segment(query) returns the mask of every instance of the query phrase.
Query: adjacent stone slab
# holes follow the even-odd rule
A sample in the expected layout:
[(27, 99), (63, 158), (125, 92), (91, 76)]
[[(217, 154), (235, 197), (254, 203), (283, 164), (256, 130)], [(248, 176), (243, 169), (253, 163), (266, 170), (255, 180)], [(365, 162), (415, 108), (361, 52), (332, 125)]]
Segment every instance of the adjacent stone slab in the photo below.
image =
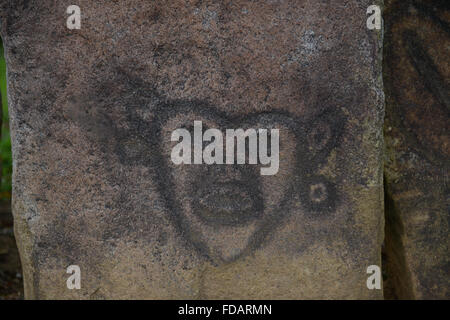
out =
[(450, 16), (448, 1), (387, 1), (385, 48), (385, 87), (387, 98), (385, 131), (387, 152), (386, 157), (386, 264), (391, 297), (425, 299), (448, 299), (450, 286), (449, 251), (449, 158), (450, 154), (449, 133), (450, 89), (449, 82), (450, 70), (449, 66)]
[[(382, 132), (384, 98), (381, 85), (381, 33), (366, 29), (366, 8), (374, 2), (350, 0), (322, 1), (78, 1), (82, 16), (81, 30), (66, 29), (68, 1), (34, 1), (1, 2), (2, 36), (6, 45), (14, 161), (14, 211), (17, 237), (24, 269), (26, 298), (150, 298), (290, 298), (382, 298), (382, 290), (368, 290), (366, 267), (380, 264), (383, 237)], [(191, 125), (197, 119), (213, 129), (260, 127), (280, 129), (280, 170), (275, 176), (260, 176), (254, 166), (196, 165), (174, 166), (170, 160), (170, 133), (177, 128)], [(231, 224), (220, 223), (220, 202), (254, 217)], [(70, 265), (81, 266), (81, 290), (68, 290), (66, 268)], [(235, 189), (224, 188), (223, 182), (230, 182)]]

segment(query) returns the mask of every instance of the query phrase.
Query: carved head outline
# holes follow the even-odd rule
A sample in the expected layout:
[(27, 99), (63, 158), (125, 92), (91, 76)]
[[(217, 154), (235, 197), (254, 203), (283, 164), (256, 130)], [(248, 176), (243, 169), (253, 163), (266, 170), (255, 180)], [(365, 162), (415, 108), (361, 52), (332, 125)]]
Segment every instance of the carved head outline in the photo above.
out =
[[(322, 175), (317, 175), (316, 171), (339, 141), (342, 131), (344, 121), (337, 109), (329, 109), (312, 120), (305, 121), (285, 112), (264, 112), (235, 116), (230, 116), (204, 103), (197, 102), (174, 102), (162, 105), (155, 110), (155, 118), (151, 125), (154, 151), (152, 161), (156, 166), (158, 188), (173, 223), (188, 245), (192, 245), (198, 253), (216, 263), (229, 262), (249, 254), (263, 244), (270, 235), (291, 211), (294, 201), (300, 202), (305, 214), (322, 215), (334, 212), (336, 204), (336, 189), (334, 184)], [(259, 175), (260, 165), (217, 164), (177, 165), (173, 164), (170, 157), (172, 146), (176, 143), (170, 141), (172, 131), (181, 127), (191, 130), (194, 121), (201, 121), (206, 128), (216, 128), (220, 130), (240, 128), (245, 130), (249, 128), (280, 129), (280, 168), (278, 174), (271, 176), (263, 176)]]

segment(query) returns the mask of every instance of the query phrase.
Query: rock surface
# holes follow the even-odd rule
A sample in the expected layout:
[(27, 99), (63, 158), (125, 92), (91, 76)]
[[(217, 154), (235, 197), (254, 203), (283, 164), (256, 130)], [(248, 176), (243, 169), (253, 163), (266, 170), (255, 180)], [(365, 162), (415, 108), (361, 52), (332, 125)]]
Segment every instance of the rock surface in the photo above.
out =
[(432, 299), (449, 299), (450, 278), (449, 257), (449, 167), (450, 145), (449, 141), (450, 89), (449, 43), (450, 39), (450, 7), (448, 1), (391, 1), (386, 1), (385, 19), (386, 23), (384, 70), (385, 90), (387, 99), (385, 131), (386, 143), (386, 264), (388, 276), (392, 282), (389, 287), (394, 287), (392, 297), (401, 298)]
[[(66, 29), (68, 1), (31, 0), (1, 1), (1, 32), (6, 48), (14, 165), (13, 202), (15, 228), (23, 266), (26, 298), (50, 299), (203, 298), (382, 298), (382, 290), (367, 290), (367, 266), (381, 264), (381, 244), (383, 240), (382, 133), (384, 98), (381, 85), (381, 33), (366, 29), (368, 0), (296, 1), (77, 1), (82, 15), (81, 30)], [(260, 176), (253, 166), (174, 166), (170, 161), (170, 131), (200, 119), (211, 128), (272, 127), (280, 129), (280, 170), (276, 176)], [(252, 219), (226, 224), (214, 220), (223, 202), (251, 215)], [(70, 264), (81, 267), (81, 290), (68, 290), (66, 269)], [(228, 200), (223, 196), (230, 181), (236, 196)]]

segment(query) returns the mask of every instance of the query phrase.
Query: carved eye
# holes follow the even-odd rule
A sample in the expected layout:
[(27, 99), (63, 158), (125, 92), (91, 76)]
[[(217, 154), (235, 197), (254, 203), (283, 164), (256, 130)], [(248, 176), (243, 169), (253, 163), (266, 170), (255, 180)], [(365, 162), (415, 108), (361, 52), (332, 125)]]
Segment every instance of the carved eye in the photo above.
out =
[(322, 176), (316, 176), (305, 179), (307, 181), (300, 182), (299, 189), (301, 198), (304, 206), (307, 211), (311, 213), (315, 216), (327, 213), (333, 212), (335, 209), (337, 196), (336, 191), (335, 185)]

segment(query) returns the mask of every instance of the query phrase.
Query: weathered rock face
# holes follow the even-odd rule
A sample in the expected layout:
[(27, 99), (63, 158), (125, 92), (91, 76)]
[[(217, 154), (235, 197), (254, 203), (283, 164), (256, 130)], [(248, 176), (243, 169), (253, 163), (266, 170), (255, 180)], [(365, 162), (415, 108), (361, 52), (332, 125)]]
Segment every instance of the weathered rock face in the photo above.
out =
[[(381, 85), (381, 34), (366, 29), (366, 8), (374, 2), (350, 0), (322, 1), (78, 1), (82, 16), (81, 30), (66, 29), (66, 1), (2, 1), (2, 35), (6, 45), (15, 171), (13, 207), (18, 241), (25, 274), (26, 298), (382, 298), (382, 290), (368, 290), (366, 267), (379, 264), (383, 231), (382, 150), (383, 95)], [(261, 176), (256, 165), (174, 165), (170, 159), (172, 130), (183, 127), (190, 129), (196, 119), (209, 128), (278, 128), (280, 132), (280, 167), (277, 175)], [(80, 291), (66, 289), (66, 267), (78, 264), (82, 274)]]
[(394, 287), (393, 297), (422, 299), (449, 298), (450, 277), (449, 262), (449, 162), (450, 150), (449, 137), (450, 85), (449, 51), (450, 31), (450, 9), (448, 1), (387, 1), (385, 16), (386, 25), (385, 48), (385, 87), (387, 98), (385, 131), (387, 152), (386, 163), (386, 226), (386, 249), (388, 277), (392, 282), (390, 287)]

